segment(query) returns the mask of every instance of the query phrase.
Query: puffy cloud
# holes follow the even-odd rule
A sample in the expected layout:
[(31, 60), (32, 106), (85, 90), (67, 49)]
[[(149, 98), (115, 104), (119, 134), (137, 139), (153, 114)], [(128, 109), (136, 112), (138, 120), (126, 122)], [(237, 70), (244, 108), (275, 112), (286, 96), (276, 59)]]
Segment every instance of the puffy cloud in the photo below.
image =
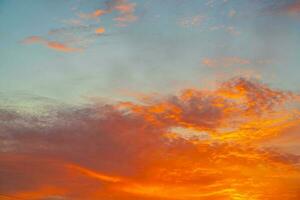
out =
[(103, 34), (105, 32), (105, 28), (104, 27), (100, 27), (95, 30), (96, 34)]
[(156, 126), (166, 127), (182, 127), (199, 131), (205, 131), (215, 138), (234, 140), (245, 140), (249, 141), (275, 135), (285, 128), (284, 124), (287, 125), (291, 115), (290, 113), (280, 109), (282, 104), (291, 98), (291, 94), (271, 89), (264, 85), (257, 82), (242, 78), (237, 78), (222, 84), (219, 88), (214, 91), (207, 91), (205, 92), (194, 89), (185, 90), (178, 96), (171, 96), (166, 99), (159, 100), (147, 101), (145, 105), (140, 105), (129, 102), (125, 102), (118, 105), (122, 108), (126, 108), (135, 113)]
[[(37, 115), (2, 109), (0, 113), (4, 120), (0, 120), (0, 154), (0, 193), (11, 196), (28, 199), (103, 199), (111, 200), (156, 199), (184, 199), (188, 200), (231, 199), (283, 199), (294, 200), (299, 199), (300, 179), (299, 156), (280, 152), (264, 148), (266, 138), (275, 138), (299, 123), (296, 107), (289, 104), (296, 99), (295, 94), (270, 88), (262, 83), (241, 78), (236, 78), (220, 84), (215, 90), (201, 90), (194, 88), (184, 90), (177, 95), (148, 97), (141, 102), (122, 102), (115, 104), (93, 104), (88, 106), (76, 107), (61, 106), (50, 109), (48, 115)], [(194, 137), (199, 133), (210, 137)], [(186, 133), (193, 137), (185, 137)]]

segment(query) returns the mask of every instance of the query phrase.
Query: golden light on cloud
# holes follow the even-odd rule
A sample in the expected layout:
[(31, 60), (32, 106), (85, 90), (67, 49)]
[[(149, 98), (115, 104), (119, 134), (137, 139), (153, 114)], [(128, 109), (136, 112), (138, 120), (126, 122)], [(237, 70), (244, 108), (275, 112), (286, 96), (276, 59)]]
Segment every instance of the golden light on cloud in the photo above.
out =
[(266, 145), (269, 140), (284, 135), (288, 129), (299, 126), (298, 98), (296, 94), (271, 88), (259, 82), (242, 78), (234, 78), (211, 90), (202, 90), (195, 88), (186, 89), (176, 95), (143, 98), (140, 102), (122, 102), (115, 104), (97, 105), (84, 108), (60, 110), (60, 114), (40, 121), (42, 127), (31, 122), (31, 117), (17, 116), (18, 123), (12, 123), (14, 127), (0, 124), (10, 134), (10, 138), (4, 135), (2, 148), (7, 149), (1, 158), (1, 170), (9, 180), (1, 193), (22, 198), (37, 199), (77, 199), (160, 200), (165, 199), (172, 200), (272, 200), (297, 200), (300, 196), (300, 180), (299, 155), (284, 152)]
[(74, 52), (82, 50), (79, 48), (74, 48), (70, 47), (67, 45), (60, 42), (55, 41), (51, 41), (43, 38), (39, 36), (33, 36), (26, 38), (22, 41), (24, 45), (25, 44), (41, 44), (51, 49), (62, 52)]
[(104, 27), (100, 27), (95, 30), (96, 34), (100, 34), (99, 35), (104, 33), (105, 32), (105, 28)]
[(0, 1), (1, 40), (0, 69), (0, 199), (31, 200), (300, 200), (300, 121), (299, 64), (299, 34), (300, 0), (273, 1), (185, 0), (152, 1), (122, 0), (60, 1), (59, 5), (51, 1)]

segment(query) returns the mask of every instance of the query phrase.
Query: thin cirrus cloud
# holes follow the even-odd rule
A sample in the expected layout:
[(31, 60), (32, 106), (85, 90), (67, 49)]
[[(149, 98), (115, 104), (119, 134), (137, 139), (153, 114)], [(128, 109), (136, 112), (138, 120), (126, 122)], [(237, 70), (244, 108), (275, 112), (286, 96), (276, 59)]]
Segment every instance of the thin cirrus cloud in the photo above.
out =
[(102, 15), (112, 14), (112, 12), (116, 11), (119, 15), (113, 18), (113, 20), (117, 21), (119, 26), (120, 25), (127, 26), (126, 22), (127, 23), (133, 22), (137, 20), (137, 16), (134, 14), (136, 5), (135, 3), (132, 3), (126, 0), (110, 0), (106, 2), (106, 8), (104, 9), (97, 9), (94, 11), (90, 13), (79, 13), (79, 17), (82, 19), (90, 19), (99, 20), (99, 17), (104, 16)]
[(73, 48), (68, 46), (68, 45), (55, 41), (51, 41), (38, 36), (32, 36), (27, 38), (26, 38), (21, 42), (24, 44), (41, 44), (49, 48), (53, 49), (57, 51), (66, 52), (71, 52), (80, 51), (80, 49), (78, 48)]
[[(50, 109), (50, 115), (38, 116), (7, 110), (0, 110), (0, 132), (2, 140), (0, 162), (0, 174), (5, 183), (0, 186), (0, 195), (28, 199), (84, 199), (155, 200), (160, 199), (189, 200), (261, 199), (294, 200), (299, 199), (300, 171), (297, 167), (300, 160), (297, 154), (262, 147), (269, 140), (285, 134), (288, 128), (299, 129), (298, 95), (290, 92), (274, 89), (262, 83), (244, 78), (235, 78), (220, 84), (215, 90), (200, 90), (196, 88), (187, 88), (176, 95), (148, 97), (144, 102), (125, 102), (101, 104), (97, 103), (84, 107), (54, 107)], [(210, 137), (194, 137), (198, 133)], [(193, 137), (184, 136), (193, 132)], [(177, 132), (187, 129), (181, 133)]]
[(300, 1), (298, 0), (291, 0), (289, 1), (284, 1), (272, 2), (270, 6), (268, 6), (266, 10), (272, 14), (278, 15), (276, 14), (278, 14), (297, 17), (300, 15)]
[[(67, 27), (56, 29), (50, 30), (47, 36), (32, 36), (28, 37), (23, 40), (23, 44), (34, 44), (36, 43), (41, 44), (51, 49), (61, 52), (77, 52), (86, 48), (92, 44), (97, 38), (105, 33), (107, 28), (98, 24), (100, 21), (101, 16), (111, 14), (115, 11), (119, 14), (111, 20), (117, 21), (117, 26), (122, 27), (127, 26), (127, 24), (135, 21), (139, 18), (134, 14), (137, 5), (126, 0), (110, 0), (105, 3), (105, 9), (97, 9), (90, 13), (79, 13), (76, 19), (62, 20), (62, 21)], [(51, 40), (45, 38), (53, 38)], [(75, 46), (70, 48), (70, 45)]]
[(202, 59), (202, 64), (209, 67), (228, 67), (239, 66), (250, 65), (251, 63), (252, 62), (248, 59), (238, 57), (234, 56), (236, 57), (229, 57), (211, 58), (206, 58)]
[(201, 60), (201, 64), (207, 67), (214, 68), (219, 68), (217, 69), (224, 68), (229, 68), (246, 67), (250, 67), (254, 65), (256, 66), (267, 65), (274, 63), (274, 61), (270, 59), (252, 59), (235, 56), (227, 56), (223, 57), (206, 57)]
[(90, 13), (79, 13), (79, 17), (82, 19), (94, 19), (96, 20), (101, 16), (107, 13), (107, 11), (99, 9), (95, 10), (94, 12)]
[(179, 19), (177, 23), (178, 23), (178, 25), (185, 28), (194, 27), (198, 26), (202, 24), (206, 17), (202, 15), (194, 15), (196, 16), (188, 17), (184, 17)]
[(300, 2), (299, 0), (295, 0), (290, 3), (286, 5), (281, 8), (281, 11), (290, 15), (299, 15), (300, 13)]

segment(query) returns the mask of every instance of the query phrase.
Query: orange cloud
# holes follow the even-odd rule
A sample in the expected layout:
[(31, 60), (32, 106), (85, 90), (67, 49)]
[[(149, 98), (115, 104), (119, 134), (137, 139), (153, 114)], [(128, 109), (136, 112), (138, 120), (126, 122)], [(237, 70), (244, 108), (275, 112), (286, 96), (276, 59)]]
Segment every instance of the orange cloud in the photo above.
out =
[(118, 25), (127, 25), (124, 23), (129, 22), (133, 22), (137, 20), (137, 16), (135, 15), (134, 14), (136, 5), (135, 3), (131, 3), (126, 0), (112, 0), (107, 3), (108, 9), (108, 10), (120, 12), (118, 16), (113, 19), (121, 24)]
[(219, 140), (238, 140), (238, 142), (264, 139), (266, 137), (271, 137), (277, 134), (286, 128), (299, 122), (290, 120), (294, 114), (289, 111), (279, 109), (284, 102), (291, 98), (290, 94), (279, 91), (272, 90), (261, 84), (244, 79), (234, 79), (225, 83), (218, 89), (214, 91), (210, 91), (202, 92), (194, 89), (184, 90), (180, 96), (175, 96), (169, 100), (164, 100), (158, 101), (156, 100), (152, 103), (146, 102), (150, 105), (140, 105), (127, 102), (121, 103), (118, 107), (128, 109), (156, 126), (165, 127), (181, 127), (193, 130), (197, 132), (206, 132), (212, 137)]
[(136, 5), (135, 3), (132, 3), (126, 0), (110, 0), (106, 2), (106, 8), (104, 9), (98, 9), (90, 13), (81, 13), (80, 12), (79, 17), (83, 19), (93, 19), (98, 20), (100, 16), (107, 15), (105, 14), (110, 14), (115, 11), (119, 13), (119, 15), (113, 19), (119, 23), (118, 25), (122, 25), (124, 26), (129, 22), (133, 22), (137, 20), (137, 16), (134, 14)]
[(49, 48), (53, 49), (57, 51), (66, 52), (73, 52), (81, 50), (78, 48), (74, 48), (70, 47), (65, 44), (55, 41), (50, 41), (41, 37), (37, 36), (32, 36), (27, 38), (26, 37), (23, 41), (23, 44), (35, 44), (33, 43), (41, 44)]
[(91, 13), (80, 13), (79, 16), (80, 18), (85, 19), (99, 19), (99, 17), (104, 15), (107, 14), (107, 11), (105, 10), (98, 9), (93, 12)]
[(89, 177), (90, 177), (101, 180), (101, 181), (110, 182), (120, 182), (121, 180), (120, 178), (116, 177), (114, 177), (102, 174), (98, 172), (95, 172), (79, 166), (68, 164), (70, 165), (67, 165), (68, 168), (76, 170), (85, 175)]
[[(114, 21), (116, 21), (118, 26), (127, 26), (127, 24), (135, 21), (139, 18), (134, 14), (136, 6), (137, 5), (126, 0), (109, 0), (105, 2), (105, 8), (101, 9), (96, 9), (89, 13), (78, 13), (77, 18), (73, 19), (62, 20), (63, 24), (68, 26), (61, 28), (50, 30), (47, 37), (33, 36), (24, 39), (23, 42), (25, 44), (41, 44), (51, 49), (62, 52), (74, 52), (81, 51), (95, 41), (96, 38), (95, 35), (101, 35), (106, 31), (104, 27), (97, 27), (89, 22), (84, 21), (86, 20), (95, 20), (99, 22), (101, 16), (108, 15), (112, 16)], [(47, 39), (48, 37), (53, 39)]]
[(44, 39), (38, 36), (31, 36), (26, 38), (23, 40), (24, 45), (25, 44), (39, 43), (43, 43), (44, 41)]
[(243, 78), (235, 78), (222, 83), (213, 90), (202, 90), (195, 88), (188, 88), (175, 95), (142, 97), (139, 102), (122, 102), (115, 104), (98, 104), (80, 107), (63, 107), (51, 108), (48, 115), (38, 116), (0, 109), (0, 133), (1, 138), (0, 151), (0, 178), (6, 182), (0, 185), (0, 193), (7, 196), (30, 199), (60, 199), (151, 200), (223, 200), (236, 199), (259, 200), (296, 200), (300, 198), (300, 156), (295, 153), (288, 153), (272, 148), (277, 138), (284, 136), (292, 129), (299, 126), (299, 97), (293, 93), (271, 88), (263, 83)]
[(47, 44), (48, 47), (58, 51), (67, 52), (71, 52), (78, 51), (81, 49), (76, 48), (72, 48), (67, 46), (67, 45), (54, 41), (48, 41)]
[(105, 28), (104, 27), (100, 27), (95, 30), (96, 34), (103, 34), (105, 32)]

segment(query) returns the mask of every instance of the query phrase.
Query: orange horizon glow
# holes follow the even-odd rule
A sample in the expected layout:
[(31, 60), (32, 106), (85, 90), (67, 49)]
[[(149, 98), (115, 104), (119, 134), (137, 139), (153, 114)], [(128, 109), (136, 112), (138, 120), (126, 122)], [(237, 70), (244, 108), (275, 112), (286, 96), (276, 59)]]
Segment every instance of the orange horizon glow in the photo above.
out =
[[(129, 200), (137, 199), (212, 200), (249, 200), (282, 199), (295, 200), (299, 198), (300, 172), (298, 161), (299, 157), (273, 149), (263, 148), (270, 140), (286, 135), (292, 129), (299, 130), (299, 112), (295, 107), (298, 103), (298, 96), (291, 93), (273, 89), (261, 83), (240, 78), (227, 81), (214, 90), (207, 91), (194, 88), (183, 90), (179, 95), (168, 97), (147, 97), (145, 102), (136, 103), (130, 102), (123, 102), (94, 111), (100, 114), (100, 118), (83, 118), (78, 122), (72, 122), (71, 115), (69, 123), (76, 127), (78, 123), (84, 123), (72, 131), (71, 127), (62, 129), (62, 133), (52, 132), (53, 136), (31, 135), (32, 139), (36, 138), (37, 144), (60, 145), (50, 141), (56, 140), (67, 148), (70, 144), (74, 149), (66, 152), (62, 149), (58, 151), (60, 159), (45, 154), (41, 160), (36, 152), (20, 155), (16, 152), (3, 158), (11, 160), (7, 170), (21, 172), (24, 168), (26, 162), (33, 162), (35, 176), (39, 177), (31, 188), (18, 190), (6, 194), (26, 199), (64, 198), (71, 199), (108, 199)], [(86, 164), (68, 161), (70, 156), (84, 155), (89, 152)], [(16, 137), (15, 141), (21, 145), (25, 142), (22, 138)], [(70, 141), (58, 139), (71, 136)], [(76, 133), (71, 133), (77, 129), (83, 129)], [(46, 170), (50, 173), (40, 174)], [(116, 150), (120, 154), (113, 154)]]
[(0, 62), (0, 200), (300, 200), (300, 36), (300, 0), (246, 0), (242, 1), (224, 0), (84, 0), (39, 1), (35, 0), (19, 1), (0, 0), (1, 45)]

